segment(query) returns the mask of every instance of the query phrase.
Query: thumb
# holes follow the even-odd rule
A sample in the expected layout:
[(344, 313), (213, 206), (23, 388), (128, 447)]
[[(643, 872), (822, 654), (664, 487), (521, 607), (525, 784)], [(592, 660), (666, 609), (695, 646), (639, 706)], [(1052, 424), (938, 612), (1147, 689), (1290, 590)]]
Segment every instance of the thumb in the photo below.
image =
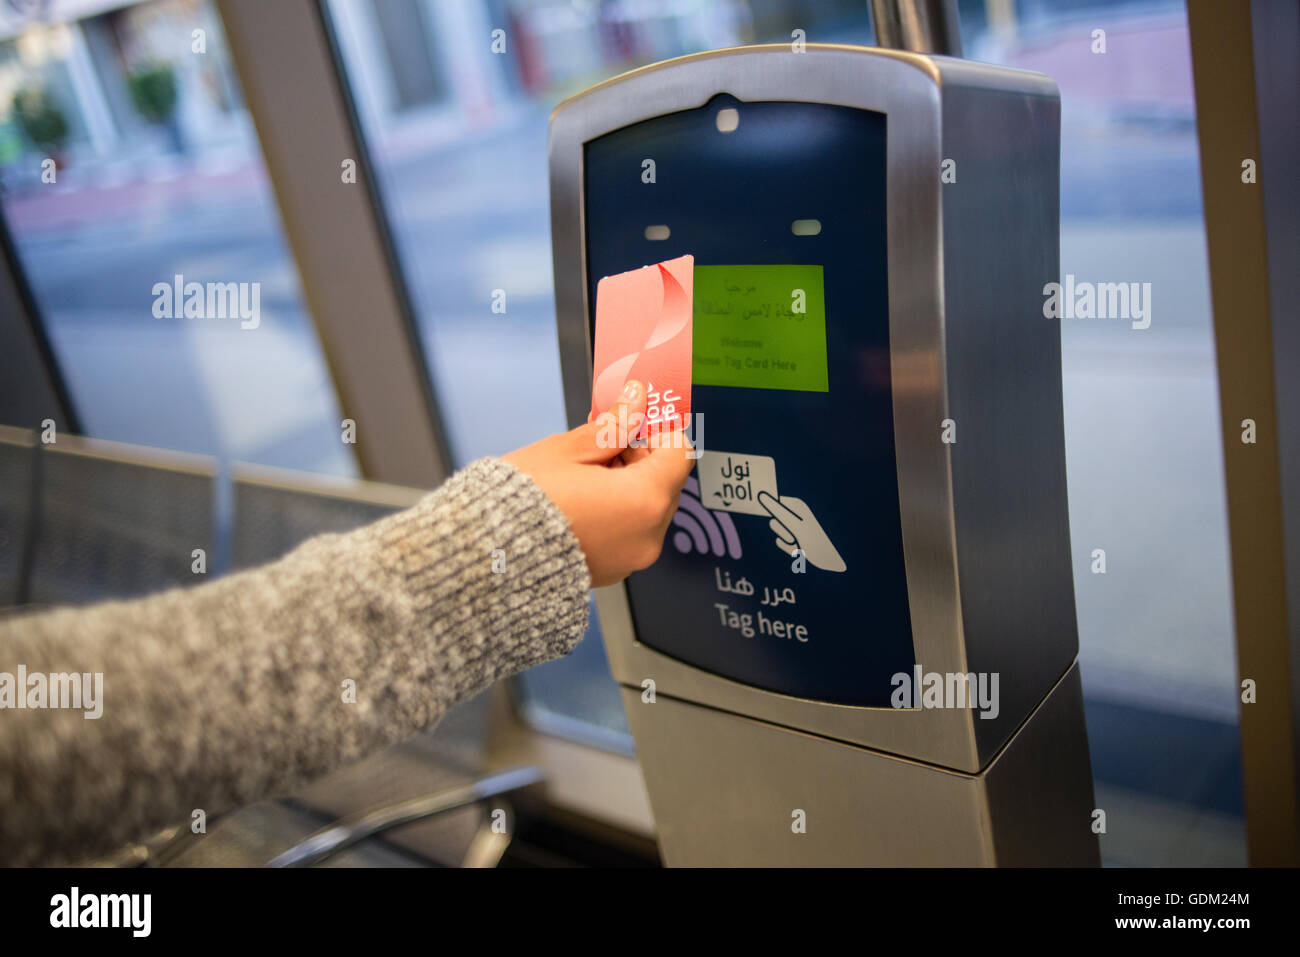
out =
[(627, 447), (630, 440), (637, 435), (644, 423), (647, 399), (646, 388), (637, 380), (628, 380), (614, 407), (570, 433), (574, 442), (574, 453), (577, 460), (586, 463), (605, 463), (615, 458)]
[(634, 464), (654, 474), (676, 493), (680, 490), (695, 465), (692, 442), (684, 431), (677, 429), (667, 432), (651, 432), (649, 446), (644, 456)]

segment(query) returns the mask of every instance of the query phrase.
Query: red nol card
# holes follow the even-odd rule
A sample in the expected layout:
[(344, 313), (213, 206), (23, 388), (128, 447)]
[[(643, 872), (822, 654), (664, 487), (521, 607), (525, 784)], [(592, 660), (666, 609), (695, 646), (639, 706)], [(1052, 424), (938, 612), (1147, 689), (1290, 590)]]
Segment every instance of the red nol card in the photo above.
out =
[(626, 380), (637, 379), (647, 388), (646, 425), (662, 422), (661, 429), (684, 428), (689, 421), (692, 361), (693, 255), (602, 278), (597, 285), (592, 411), (597, 416), (615, 406)]

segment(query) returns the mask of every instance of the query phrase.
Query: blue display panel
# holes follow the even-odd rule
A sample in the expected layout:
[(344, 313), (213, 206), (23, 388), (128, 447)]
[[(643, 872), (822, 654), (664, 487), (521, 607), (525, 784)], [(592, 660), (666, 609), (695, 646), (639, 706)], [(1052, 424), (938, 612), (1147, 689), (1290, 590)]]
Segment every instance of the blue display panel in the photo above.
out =
[[(883, 114), (830, 105), (780, 102), (743, 103), (722, 94), (700, 109), (674, 113), (626, 127), (584, 145), (584, 190), (589, 302), (593, 311), (599, 278), (689, 253), (700, 267), (742, 264), (736, 283), (714, 273), (711, 289), (729, 287), (739, 296), (766, 295), (818, 270), (754, 271), (754, 267), (819, 266), (821, 288), (789, 289), (789, 302), (771, 304), (786, 317), (797, 317), (800, 292), (824, 312), (825, 382), (770, 390), (743, 375), (743, 385), (693, 385), (693, 413), (703, 416), (703, 454), (689, 481), (658, 563), (628, 580), (630, 604), (638, 641), (695, 666), (753, 686), (819, 701), (889, 707), (892, 675), (911, 672), (915, 661), (902, 549), (890, 382), (886, 241), (886, 120)], [(696, 294), (696, 352), (710, 327)], [(717, 114), (725, 108), (738, 111), (738, 126), (726, 133)], [(649, 226), (668, 226), (668, 240), (646, 239)], [(766, 306), (742, 301), (742, 312)], [(774, 337), (762, 346), (772, 359)]]

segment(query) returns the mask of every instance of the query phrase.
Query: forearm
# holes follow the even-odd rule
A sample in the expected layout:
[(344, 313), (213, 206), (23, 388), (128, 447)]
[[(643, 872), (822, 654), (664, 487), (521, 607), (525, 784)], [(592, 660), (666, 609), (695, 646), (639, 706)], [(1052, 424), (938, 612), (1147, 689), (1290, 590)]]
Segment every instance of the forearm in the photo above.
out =
[(372, 750), (434, 724), (451, 706), (505, 676), (568, 652), (585, 631), (589, 580), (583, 554), (560, 511), (531, 480), (500, 460), (483, 460), (462, 471), (414, 508), (346, 535), (321, 536), (304, 544), (277, 563), (188, 590), (174, 590), (138, 601), (56, 611), (0, 623), (0, 674), (103, 674), (102, 716), (88, 719), (81, 709), (0, 709), (0, 863), (42, 863), (110, 850), (168, 824), (186, 821), (195, 807), (211, 813), (286, 791)]

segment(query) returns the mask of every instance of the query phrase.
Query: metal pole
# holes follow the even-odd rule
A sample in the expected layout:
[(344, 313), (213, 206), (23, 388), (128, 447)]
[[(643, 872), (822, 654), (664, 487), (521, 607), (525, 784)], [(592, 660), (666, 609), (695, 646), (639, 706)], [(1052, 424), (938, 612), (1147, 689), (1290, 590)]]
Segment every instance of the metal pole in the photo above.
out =
[(1297, 21), (1294, 3), (1221, 4), (1210, 0), (1189, 0), (1188, 14), (1218, 375), (1230, 544), (1240, 702), (1241, 761), (1248, 848), (1253, 866), (1295, 867), (1300, 861), (1300, 683), (1296, 632), (1300, 587), (1291, 557), (1300, 552), (1300, 531), (1294, 511), (1300, 395), (1294, 385), (1294, 361), (1300, 353), (1293, 302), (1296, 238), (1294, 211), (1300, 206), (1296, 191), (1294, 51)]
[(961, 57), (962, 53), (959, 19), (955, 0), (870, 0), (878, 46), (920, 53)]
[(270, 861), (267, 866), (275, 868), (311, 866), (365, 839), (392, 828), (422, 820), (510, 792), (541, 783), (545, 778), (541, 770), (530, 765), (507, 770), (484, 778), (467, 785), (437, 792), (342, 819), (310, 836)]

